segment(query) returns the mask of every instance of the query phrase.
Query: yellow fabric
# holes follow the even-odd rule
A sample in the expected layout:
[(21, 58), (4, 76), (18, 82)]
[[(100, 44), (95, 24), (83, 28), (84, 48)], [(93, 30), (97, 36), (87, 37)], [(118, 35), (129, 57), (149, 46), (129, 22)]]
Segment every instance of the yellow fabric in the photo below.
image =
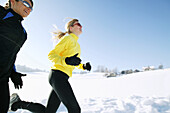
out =
[[(71, 77), (72, 76), (72, 72), (75, 68), (76, 66), (67, 65), (65, 62), (65, 58), (68, 57), (75, 55), (77, 53), (79, 53), (77, 57), (80, 57), (81, 51), (79, 43), (77, 42), (78, 38), (75, 34), (72, 33), (67, 36), (62, 37), (58, 43), (53, 50), (49, 52), (48, 57), (48, 58), (53, 64), (53, 66), (51, 68), (55, 70), (59, 70), (65, 73), (69, 76)], [(78, 67), (77, 65), (78, 69), (83, 69), (83, 64), (80, 64)]]

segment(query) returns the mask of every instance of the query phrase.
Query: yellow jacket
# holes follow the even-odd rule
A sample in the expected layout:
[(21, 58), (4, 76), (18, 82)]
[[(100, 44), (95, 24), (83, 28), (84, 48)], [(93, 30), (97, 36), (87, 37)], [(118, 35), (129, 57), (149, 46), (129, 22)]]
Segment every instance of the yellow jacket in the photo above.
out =
[[(72, 76), (72, 72), (75, 68), (76, 66), (67, 65), (65, 62), (65, 58), (68, 57), (75, 55), (77, 53), (79, 53), (77, 57), (80, 57), (81, 51), (79, 43), (77, 42), (78, 38), (75, 34), (72, 33), (67, 36), (62, 37), (59, 42), (55, 47), (48, 55), (48, 59), (52, 61), (53, 65), (51, 68), (54, 70), (59, 70), (65, 73), (69, 76), (71, 77)], [(79, 69), (83, 69), (83, 64), (79, 64), (81, 65), (77, 66)]]

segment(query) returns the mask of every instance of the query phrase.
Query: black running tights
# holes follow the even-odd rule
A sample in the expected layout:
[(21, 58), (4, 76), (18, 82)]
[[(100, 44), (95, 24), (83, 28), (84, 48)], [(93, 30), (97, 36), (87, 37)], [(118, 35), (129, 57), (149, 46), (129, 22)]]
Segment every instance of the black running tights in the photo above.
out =
[(68, 75), (58, 70), (51, 70), (49, 77), (49, 82), (53, 89), (52, 90), (49, 97), (47, 106), (46, 107), (42, 105), (43, 104), (24, 102), (29, 105), (26, 106), (28, 107), (22, 107), (22, 109), (26, 109), (34, 113), (56, 113), (57, 109), (58, 109), (61, 102), (65, 105), (68, 111), (68, 113), (80, 113), (81, 111), (81, 110), (77, 101), (74, 94), (69, 82), (68, 81), (69, 78)]

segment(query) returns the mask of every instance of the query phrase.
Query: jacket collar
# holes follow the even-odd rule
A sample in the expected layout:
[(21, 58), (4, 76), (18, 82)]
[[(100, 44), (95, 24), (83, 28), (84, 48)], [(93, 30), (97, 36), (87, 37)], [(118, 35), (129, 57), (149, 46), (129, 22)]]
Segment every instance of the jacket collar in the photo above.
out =
[(70, 34), (76, 41), (80, 38), (78, 37), (74, 34), (74, 33), (70, 33)]
[(7, 10), (12, 13), (15, 17), (15, 18), (21, 22), (23, 20), (24, 20), (22, 16), (15, 12), (13, 9), (10, 8), (8, 9)]

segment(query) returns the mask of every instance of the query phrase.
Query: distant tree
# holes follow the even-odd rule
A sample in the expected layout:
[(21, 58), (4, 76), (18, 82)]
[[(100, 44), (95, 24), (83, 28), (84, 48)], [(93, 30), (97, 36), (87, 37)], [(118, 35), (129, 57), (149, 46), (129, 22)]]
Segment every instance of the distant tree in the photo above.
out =
[(97, 65), (97, 70), (94, 72), (106, 72), (108, 69), (101, 65), (99, 65), (98, 67)]
[(122, 70), (124, 71), (121, 71), (121, 74), (126, 74), (126, 71)]
[(97, 72), (108, 73), (118, 73), (118, 72), (117, 68), (115, 68), (111, 70), (108, 68), (102, 65), (98, 65), (96, 70), (93, 72)]
[(118, 70), (116, 66), (112, 71), (112, 73), (118, 73)]
[(158, 69), (163, 69), (163, 65), (161, 65), (163, 64), (159, 65)]
[(80, 74), (87, 74), (87, 71), (81, 71)]
[(105, 70), (106, 70), (104, 66), (101, 66), (101, 68), (100, 72), (105, 72)]
[(37, 69), (39, 68), (34, 69), (26, 66), (24, 65), (16, 65), (16, 67), (17, 71), (24, 72), (47, 72), (45, 70)]
[(105, 71), (104, 72), (108, 73), (109, 72), (107, 67), (106, 69), (105, 67)]

